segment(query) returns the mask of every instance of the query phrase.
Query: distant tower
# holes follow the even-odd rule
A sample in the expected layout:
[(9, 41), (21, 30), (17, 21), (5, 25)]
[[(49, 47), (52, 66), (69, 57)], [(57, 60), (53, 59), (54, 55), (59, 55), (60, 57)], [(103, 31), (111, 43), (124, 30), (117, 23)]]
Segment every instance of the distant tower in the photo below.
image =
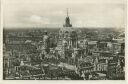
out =
[(45, 32), (44, 30), (43, 42), (43, 46), (42, 46), (44, 50), (48, 53), (49, 51), (49, 37), (46, 30)]
[(72, 27), (72, 24), (70, 24), (70, 19), (68, 15), (68, 8), (67, 10), (67, 17), (65, 19), (65, 25), (64, 23), (63, 27)]

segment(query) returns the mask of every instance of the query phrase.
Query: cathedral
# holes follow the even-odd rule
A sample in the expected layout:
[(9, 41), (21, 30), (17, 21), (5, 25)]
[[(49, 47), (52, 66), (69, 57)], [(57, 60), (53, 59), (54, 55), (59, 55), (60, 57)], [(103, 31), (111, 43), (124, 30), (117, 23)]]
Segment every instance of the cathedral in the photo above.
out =
[(66, 55), (67, 57), (66, 53), (67, 55), (66, 50), (68, 53), (69, 50), (73, 50), (73, 51), (79, 48), (77, 48), (78, 46), (78, 37), (75, 29), (73, 28), (71, 23), (70, 22), (70, 18), (68, 14), (68, 9), (67, 11), (67, 15), (65, 19), (65, 22), (62, 28), (60, 28), (59, 33), (59, 38), (58, 43), (56, 49), (58, 52), (59, 53), (61, 53), (59, 54), (65, 58)]
[[(82, 45), (83, 47), (80, 46), (81, 44), (80, 40), (78, 39), (78, 35), (77, 30), (73, 27), (72, 26), (71, 21), (70, 23), (70, 18), (68, 14), (68, 9), (67, 11), (67, 15), (65, 19), (65, 23), (64, 23), (63, 27), (60, 28), (58, 34), (57, 43), (55, 49), (56, 52), (61, 56), (63, 57), (61, 58), (65, 58), (67, 56), (72, 56), (74, 54), (79, 54), (77, 53), (81, 51), (81, 49), (84, 49), (85, 52), (86, 46), (85, 47), (86, 43), (85, 39), (86, 39), (86, 38), (81, 41), (84, 43)], [(47, 32), (45, 32), (45, 34), (43, 38), (43, 42), (42, 53), (45, 54), (47, 53), (48, 54), (50, 49), (49, 42), (49, 35), (48, 37)]]

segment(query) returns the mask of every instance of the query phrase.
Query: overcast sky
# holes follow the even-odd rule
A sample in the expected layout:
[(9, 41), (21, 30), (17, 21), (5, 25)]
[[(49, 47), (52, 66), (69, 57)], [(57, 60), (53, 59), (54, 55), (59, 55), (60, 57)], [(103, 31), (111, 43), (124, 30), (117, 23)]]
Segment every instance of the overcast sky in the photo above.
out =
[(3, 20), (4, 27), (62, 27), (64, 23), (64, 20), (66, 16), (66, 8), (70, 9), (69, 10), (69, 14), (71, 21), (71, 22), (74, 27), (114, 27), (118, 28), (120, 27), (124, 27), (125, 23), (124, 21), (125, 9), (125, 0), (3, 0), (4, 6), (3, 16), (4, 22)]

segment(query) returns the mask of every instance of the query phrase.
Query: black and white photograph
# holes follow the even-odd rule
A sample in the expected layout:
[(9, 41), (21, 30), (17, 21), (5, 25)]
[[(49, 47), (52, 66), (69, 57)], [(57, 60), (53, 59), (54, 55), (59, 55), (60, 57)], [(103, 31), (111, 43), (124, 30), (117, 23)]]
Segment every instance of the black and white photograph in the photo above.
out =
[(38, 80), (81, 80), (85, 81), (90, 80), (125, 80), (126, 71), (125, 66), (126, 65), (125, 60), (125, 43), (126, 13), (126, 0), (3, 0), (3, 30), (2, 55), (3, 53), (2, 60), (2, 80)]

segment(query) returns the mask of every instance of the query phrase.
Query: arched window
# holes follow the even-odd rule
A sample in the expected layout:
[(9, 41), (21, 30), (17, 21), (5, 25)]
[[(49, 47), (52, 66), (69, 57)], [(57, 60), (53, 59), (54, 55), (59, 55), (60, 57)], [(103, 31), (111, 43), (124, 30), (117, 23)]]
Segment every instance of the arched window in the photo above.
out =
[(65, 31), (65, 33), (70, 33), (67, 31)]

